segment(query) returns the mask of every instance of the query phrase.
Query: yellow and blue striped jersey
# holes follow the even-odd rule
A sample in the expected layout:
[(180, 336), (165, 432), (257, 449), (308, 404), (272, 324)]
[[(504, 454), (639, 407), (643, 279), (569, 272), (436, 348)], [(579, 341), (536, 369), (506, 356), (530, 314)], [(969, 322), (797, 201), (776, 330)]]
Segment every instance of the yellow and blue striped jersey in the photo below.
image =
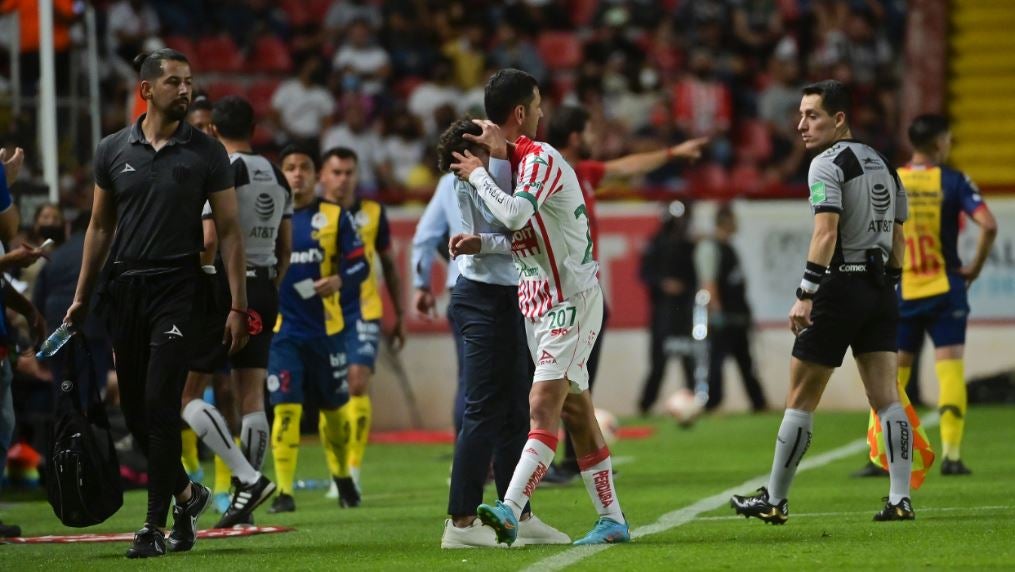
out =
[[(351, 216), (338, 205), (318, 198), (306, 207), (294, 210), (292, 218), (292, 245), (291, 264), (279, 288), (279, 315), (275, 330), (277, 337), (308, 339), (337, 334), (344, 329), (343, 303), (359, 303), (361, 285), (368, 272), (368, 265), (364, 258), (364, 245), (357, 232)], [(338, 275), (342, 282), (341, 291), (323, 298), (313, 291), (313, 283), (323, 277)]]
[(378, 253), (385, 252), (391, 247), (390, 230), (384, 207), (376, 201), (358, 198), (356, 202), (349, 210), (364, 245), (364, 253), (369, 266), (369, 276), (362, 284), (359, 309), (349, 305), (342, 308), (348, 317), (357, 313), (364, 320), (379, 320), (384, 312), (380, 291), (378, 273)]

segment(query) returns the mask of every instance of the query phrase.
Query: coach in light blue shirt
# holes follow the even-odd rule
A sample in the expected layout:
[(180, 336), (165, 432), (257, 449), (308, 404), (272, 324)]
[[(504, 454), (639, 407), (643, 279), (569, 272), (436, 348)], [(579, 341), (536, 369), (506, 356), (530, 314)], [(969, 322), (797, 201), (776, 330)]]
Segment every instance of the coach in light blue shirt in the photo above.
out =
[[(480, 201), (467, 182), (446, 176), (441, 182), (451, 181), (461, 220), (461, 233), (481, 236), (483, 254), (459, 255), (455, 260), (461, 273), (452, 291), (449, 314), (463, 341), (460, 375), (465, 395), (465, 405), (456, 442), (450, 485), (448, 513), (452, 517), (445, 523), (442, 547), (495, 546), (497, 541), (493, 530), (476, 521), (476, 508), (483, 500), (483, 488), (492, 459), (498, 497), (503, 498), (527, 437), (529, 425), (528, 393), (531, 385), (532, 367), (526, 341), (523, 319), (518, 307), (517, 287), (519, 274), (510, 254), (484, 253), (491, 250), (502, 253), (510, 252), (511, 232), (497, 221)], [(451, 153), (465, 151), (461, 133), (472, 123), (459, 120), (441, 138), (440, 159), (444, 169), (452, 162)], [(513, 189), (510, 163), (493, 159), (489, 169), (501, 189)], [(448, 205), (451, 201), (442, 197), (440, 187), (433, 201)], [(525, 514), (519, 531), (530, 525)], [(452, 231), (452, 243), (458, 234)]]

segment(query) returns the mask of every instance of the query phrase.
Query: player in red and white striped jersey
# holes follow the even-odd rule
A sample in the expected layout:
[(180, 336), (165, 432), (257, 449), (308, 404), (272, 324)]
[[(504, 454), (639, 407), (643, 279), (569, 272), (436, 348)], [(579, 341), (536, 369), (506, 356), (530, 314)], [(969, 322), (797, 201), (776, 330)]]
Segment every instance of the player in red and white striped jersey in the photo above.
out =
[[(486, 88), (486, 112), (493, 121), (476, 121), (483, 131), (477, 136), (466, 134), (462, 137), (479, 145), (479, 154), (455, 152), (451, 169), (461, 178), (467, 180), (493, 216), (514, 232), (509, 246), (520, 272), (519, 303), (524, 316), (529, 349), (537, 365), (530, 394), (531, 431), (502, 503), (478, 506), (477, 512), (482, 521), (496, 530), (500, 541), (511, 544), (517, 536), (518, 517), (550, 465), (557, 445), (557, 429), (562, 418), (571, 431), (584, 482), (600, 517), (593, 529), (575, 544), (595, 544), (630, 541), (628, 526), (620, 507), (613, 480), (611, 457), (595, 417), (588, 384), (586, 363), (601, 328), (603, 304), (586, 207), (576, 175), (564, 158), (548, 144), (533, 141), (518, 127), (528, 125), (527, 118), (539, 115), (540, 94), (534, 78), (517, 70), (503, 70), (492, 77)], [(483, 164), (487, 155), (510, 161), (517, 178), (513, 195), (498, 187)], [(509, 146), (503, 132), (520, 135)], [(496, 243), (506, 252), (507, 240)], [(504, 132), (494, 120), (505, 126)]]

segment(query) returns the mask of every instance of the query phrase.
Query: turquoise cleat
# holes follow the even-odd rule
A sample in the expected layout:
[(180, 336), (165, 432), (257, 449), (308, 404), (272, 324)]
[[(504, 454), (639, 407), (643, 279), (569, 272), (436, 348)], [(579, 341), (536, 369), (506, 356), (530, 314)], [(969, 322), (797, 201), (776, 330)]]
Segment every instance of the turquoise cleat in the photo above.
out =
[(477, 509), (477, 515), (484, 524), (492, 528), (496, 532), (498, 544), (502, 542), (509, 546), (514, 543), (518, 535), (518, 521), (510, 508), (500, 501), (497, 501), (495, 506), (491, 506), (486, 504), (481, 504)]
[(214, 494), (213, 500), (215, 511), (220, 514), (224, 514), (231, 504), (231, 495), (227, 492), (218, 492)]
[(577, 540), (572, 544), (577, 545), (591, 545), (600, 544), (623, 543), (630, 542), (631, 538), (628, 523), (620, 523), (605, 517), (600, 517), (591, 531), (587, 533), (584, 537)]

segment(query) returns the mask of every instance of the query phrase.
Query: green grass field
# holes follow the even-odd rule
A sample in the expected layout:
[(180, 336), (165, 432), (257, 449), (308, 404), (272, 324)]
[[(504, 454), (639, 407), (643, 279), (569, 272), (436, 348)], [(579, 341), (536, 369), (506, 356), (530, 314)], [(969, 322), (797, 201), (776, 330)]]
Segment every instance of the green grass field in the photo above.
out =
[[(712, 569), (874, 569), (1015, 568), (1015, 507), (1009, 497), (1015, 477), (1015, 409), (981, 407), (970, 411), (963, 456), (975, 475), (944, 478), (935, 469), (915, 496), (916, 522), (873, 523), (870, 519), (887, 493), (887, 479), (849, 479), (848, 473), (862, 464), (864, 454), (840, 450), (863, 434), (867, 415), (856, 413), (818, 413), (814, 441), (805, 463), (820, 464), (799, 473), (793, 486), (790, 523), (779, 528), (734, 517), (724, 501), (730, 489), (748, 492), (760, 482), (749, 482), (767, 473), (780, 414), (716, 417), (703, 420), (691, 430), (681, 430), (665, 419), (630, 420), (654, 425), (658, 431), (651, 438), (618, 442), (613, 448), (619, 474), (617, 480), (620, 499), (637, 537), (633, 543), (599, 551), (558, 547), (443, 551), (439, 547), (446, 505), (450, 447), (373, 445), (368, 452), (363, 474), (365, 494), (363, 508), (342, 511), (320, 491), (297, 491), (297, 512), (281, 516), (257, 512), (257, 523), (292, 526), (295, 532), (231, 539), (202, 540), (190, 553), (145, 562), (146, 569), (227, 570), (272, 569), (474, 569), (481, 566), (485, 571), (559, 567), (633, 570)], [(123, 558), (124, 542), (82, 545), (0, 545), (0, 570), (58, 569), (95, 570), (135, 569), (137, 564)], [(16, 502), (3, 506), (3, 519), (20, 524), (28, 535), (131, 531), (139, 526), (144, 515), (145, 493), (131, 492), (119, 513), (102, 525), (83, 531), (61, 527), (44, 499)], [(537, 515), (575, 537), (585, 532), (595, 519), (583, 486), (577, 483), (563, 488), (540, 487), (533, 501)], [(299, 478), (321, 478), (326, 472), (319, 446), (306, 443), (301, 452)], [(206, 527), (217, 518), (211, 511), (201, 520)], [(937, 428), (928, 431), (937, 446)], [(839, 450), (836, 461), (824, 453)]]

